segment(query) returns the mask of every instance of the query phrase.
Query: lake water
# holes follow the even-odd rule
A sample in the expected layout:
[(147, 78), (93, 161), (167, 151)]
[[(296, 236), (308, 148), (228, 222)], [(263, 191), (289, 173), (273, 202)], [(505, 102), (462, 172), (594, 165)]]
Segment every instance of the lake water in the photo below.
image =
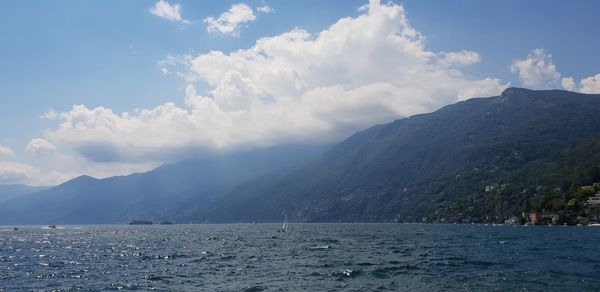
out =
[(17, 232), (8, 227), (0, 227), (0, 291), (27, 290), (116, 290), (120, 289), (139, 290), (247, 291), (325, 291), (456, 290), (479, 291), (487, 290), (562, 291), (600, 291), (600, 227), (546, 227), (398, 224), (291, 224), (289, 234), (278, 234), (276, 224), (234, 224), (228, 225), (110, 226), (67, 226), (60, 228), (22, 227)]

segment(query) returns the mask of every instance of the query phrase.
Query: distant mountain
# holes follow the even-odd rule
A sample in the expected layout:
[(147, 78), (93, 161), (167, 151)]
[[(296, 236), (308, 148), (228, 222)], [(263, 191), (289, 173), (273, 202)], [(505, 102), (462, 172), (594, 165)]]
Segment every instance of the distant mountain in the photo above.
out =
[(314, 159), (323, 152), (324, 147), (304, 146), (283, 146), (224, 155), (217, 157), (164, 165), (149, 172), (101, 179), (97, 179), (87, 176), (78, 177), (53, 188), (32, 194), (20, 196), (0, 204), (0, 224), (81, 224), (126, 223), (136, 219), (160, 221), (164, 220), (179, 221), (190, 216), (187, 212), (209, 205), (218, 197), (240, 183), (279, 169), (292, 169), (298, 165)]
[[(195, 221), (233, 222), (281, 220), (283, 211), (294, 221), (417, 221), (439, 218), (441, 214), (458, 218), (470, 212), (480, 220), (498, 220), (525, 210), (539, 188), (559, 187), (593, 180), (581, 178), (600, 164), (600, 160), (585, 162), (585, 158), (598, 157), (595, 141), (600, 135), (600, 95), (590, 95), (558, 90), (538, 91), (510, 87), (499, 96), (487, 98), (475, 98), (447, 106), (433, 113), (418, 115), (377, 126), (355, 134), (326, 152), (321, 159), (302, 168), (247, 182), (222, 197), (210, 208), (201, 208), (192, 214)], [(578, 174), (565, 175), (574, 168)], [(500, 189), (512, 190), (499, 194)], [(523, 186), (528, 186), (530, 190), (523, 190)], [(559, 160), (566, 163), (557, 165)], [(557, 177), (554, 172), (564, 175)]]
[(47, 189), (50, 187), (42, 186), (31, 186), (20, 184), (10, 184), (8, 185), (0, 185), (0, 203), (4, 202), (21, 195), (28, 194)]

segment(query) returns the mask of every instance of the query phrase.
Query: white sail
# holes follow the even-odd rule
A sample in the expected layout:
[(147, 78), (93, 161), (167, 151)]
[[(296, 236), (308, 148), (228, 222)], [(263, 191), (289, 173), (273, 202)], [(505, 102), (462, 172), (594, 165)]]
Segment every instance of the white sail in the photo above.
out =
[(287, 232), (288, 230), (288, 223), (287, 214), (285, 214), (285, 217), (284, 222), (282, 226), (282, 227), (277, 230), (279, 232)]

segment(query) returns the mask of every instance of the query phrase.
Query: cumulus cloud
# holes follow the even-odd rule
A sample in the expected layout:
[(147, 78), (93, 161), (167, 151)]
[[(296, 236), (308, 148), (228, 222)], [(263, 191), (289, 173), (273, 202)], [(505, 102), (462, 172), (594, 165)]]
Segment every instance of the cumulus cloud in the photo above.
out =
[(576, 91), (583, 93), (592, 94), (600, 94), (600, 74), (596, 74), (596, 75), (581, 79), (578, 85), (573, 77), (563, 78), (562, 83), (563, 88), (567, 90)]
[(19, 162), (0, 161), (0, 184), (24, 184), (38, 186), (50, 186), (57, 185), (78, 176), (78, 173), (70, 171), (66, 172), (52, 171), (45, 172), (36, 167), (32, 166), (32, 165)]
[(14, 157), (14, 152), (9, 148), (5, 146), (1, 145), (0, 146), (0, 159), (6, 158), (10, 158)]
[(157, 16), (171, 21), (178, 22), (188, 23), (188, 21), (182, 18), (181, 13), (181, 7), (178, 3), (173, 5), (164, 0), (160, 0), (148, 11)]
[(168, 55), (165, 59), (158, 61), (157, 64), (160, 70), (164, 74), (176, 74), (187, 82), (192, 82), (198, 78), (191, 69), (191, 60), (194, 58), (190, 55)]
[(501, 85), (498, 79), (490, 78), (486, 78), (481, 80), (470, 82), (472, 83), (466, 85), (458, 91), (458, 99), (462, 101), (475, 97), (488, 97), (498, 95), (499, 92), (507, 88), (508, 84)]
[(521, 81), (526, 87), (534, 89), (550, 89), (559, 88), (561, 81), (561, 75), (556, 68), (552, 61), (552, 55), (546, 53), (543, 48), (536, 48), (527, 57), (526, 59), (514, 61), (511, 66), (511, 71), (518, 74)]
[(35, 138), (30, 140), (26, 147), (26, 152), (31, 153), (42, 156), (47, 156), (52, 155), (56, 152), (56, 147), (52, 144), (46, 140), (39, 138)]
[(271, 7), (267, 5), (263, 5), (265, 6), (258, 7), (257, 10), (258, 12), (263, 13), (270, 13), (274, 12), (274, 9)]
[(585, 93), (592, 93), (596, 94), (600, 93), (600, 74), (596, 74), (595, 76), (585, 78), (580, 81), (580, 92)]
[(39, 169), (38, 169), (26, 164), (15, 162), (0, 161), (0, 184), (15, 183), (25, 183), (39, 175)]
[(534, 89), (552, 89), (561, 88), (566, 90), (579, 92), (583, 93), (594, 94), (600, 93), (600, 74), (581, 79), (578, 84), (573, 77), (565, 77), (561, 78), (561, 74), (553, 63), (552, 59), (552, 55), (546, 53), (543, 48), (538, 48), (531, 52), (525, 60), (515, 60), (511, 66), (511, 71), (518, 74), (521, 81), (525, 86)]
[(240, 28), (244, 23), (256, 21), (256, 17), (253, 12), (252, 8), (245, 4), (241, 3), (232, 5), (230, 9), (222, 14), (216, 19), (213, 17), (208, 17), (203, 20), (207, 25), (207, 31), (210, 33), (216, 33), (224, 35), (233, 36), (239, 36)]
[(562, 88), (566, 90), (572, 91), (576, 91), (578, 90), (576, 82), (575, 82), (574, 78), (570, 77), (564, 77), (566, 78), (562, 78), (561, 83)]
[(475, 52), (463, 50), (459, 52), (452, 52), (448, 53), (442, 52), (440, 55), (441, 59), (440, 60), (443, 65), (447, 66), (466, 65), (470, 65), (474, 64), (479, 63), (481, 59), (479, 54)]
[[(78, 175), (74, 172), (68, 171), (63, 173), (58, 171), (46, 171), (46, 172), (39, 168), (30, 164), (19, 162), (18, 158), (10, 148), (0, 145), (0, 184), (17, 184), (40, 185), (56, 185), (74, 177)], [(63, 161), (53, 161), (59, 164)], [(36, 144), (34, 140), (34, 143), (29, 143), (33, 145)], [(30, 148), (35, 148), (35, 146), (29, 147)], [(8, 158), (8, 160), (3, 160)]]
[(58, 112), (57, 112), (53, 109), (49, 109), (47, 112), (40, 116), (41, 119), (45, 119), (52, 120), (56, 119), (58, 116)]
[[(281, 144), (300, 143), (329, 143), (336, 142), (358, 130), (380, 123), (434, 110), (444, 105), (473, 97), (499, 94), (507, 85), (494, 78), (479, 79), (467, 76), (459, 70), (464, 66), (478, 62), (480, 58), (477, 53), (468, 51), (436, 53), (426, 49), (423, 36), (409, 24), (402, 6), (391, 3), (381, 5), (376, 1), (371, 1), (369, 8), (356, 17), (342, 18), (328, 28), (315, 35), (299, 28), (279, 35), (259, 39), (252, 47), (231, 52), (213, 51), (195, 56), (171, 57), (164, 63), (166, 72), (178, 74), (188, 82), (184, 107), (169, 103), (131, 113), (116, 113), (105, 107), (90, 108), (78, 105), (60, 115), (58, 128), (48, 132), (47, 139), (57, 145), (68, 145), (91, 161), (106, 162), (128, 161), (133, 162), (173, 160), (186, 153), (204, 153), (212, 151), (227, 151), (244, 147), (264, 147)], [(172, 69), (167, 65), (183, 62)]]

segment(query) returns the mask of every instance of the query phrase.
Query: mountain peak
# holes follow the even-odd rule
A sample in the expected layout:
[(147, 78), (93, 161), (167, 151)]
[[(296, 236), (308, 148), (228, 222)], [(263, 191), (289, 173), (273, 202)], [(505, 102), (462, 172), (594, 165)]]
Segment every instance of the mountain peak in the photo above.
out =
[(81, 181), (82, 182), (97, 181), (98, 179), (88, 175), (81, 175), (71, 180), (70, 182), (77, 182)]
[(501, 93), (502, 98), (503, 97), (524, 97), (529, 96), (535, 93), (535, 90), (528, 89), (524, 88), (512, 87), (510, 87), (506, 89)]

